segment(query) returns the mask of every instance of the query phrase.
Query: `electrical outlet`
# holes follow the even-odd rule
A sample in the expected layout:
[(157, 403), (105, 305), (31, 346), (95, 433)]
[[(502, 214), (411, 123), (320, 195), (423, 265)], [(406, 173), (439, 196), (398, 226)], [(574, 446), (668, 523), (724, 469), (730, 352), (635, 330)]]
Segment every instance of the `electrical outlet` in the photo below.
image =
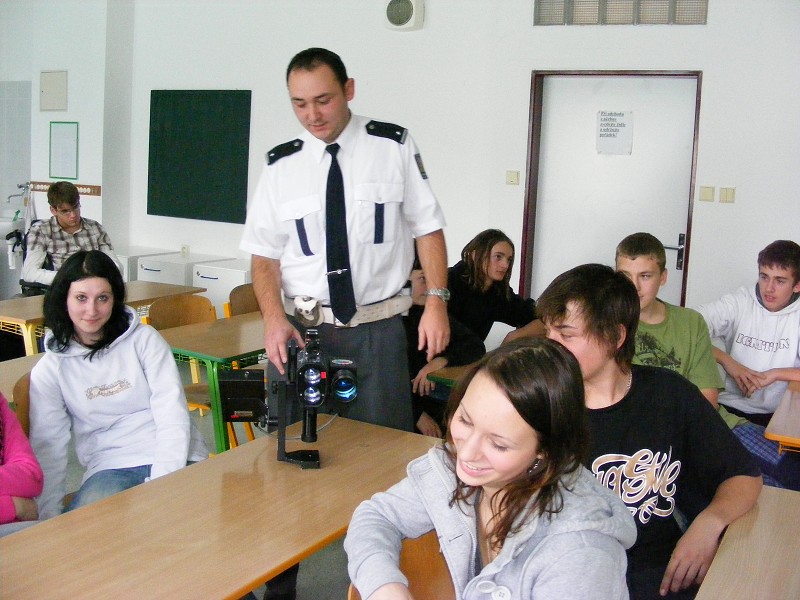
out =
[(508, 170), (506, 173), (506, 181), (505, 181), (507, 185), (519, 185), (520, 177), (520, 171)]
[(701, 201), (714, 202), (715, 188), (710, 186), (700, 186), (699, 191), (699, 200)]
[(182, 245), (180, 250), (181, 256), (186, 257), (190, 254), (190, 249), (189, 245)]

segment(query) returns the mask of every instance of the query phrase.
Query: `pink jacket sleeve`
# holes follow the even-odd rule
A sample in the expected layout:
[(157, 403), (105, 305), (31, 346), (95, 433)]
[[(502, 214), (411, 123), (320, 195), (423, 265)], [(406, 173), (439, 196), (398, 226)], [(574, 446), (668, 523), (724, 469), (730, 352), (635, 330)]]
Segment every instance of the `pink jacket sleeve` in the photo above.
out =
[(0, 421), (2, 421), (2, 464), (0, 464), (0, 524), (16, 521), (16, 512), (13, 505), (12, 497), (18, 497), (33, 498), (42, 492), (43, 478), (42, 470), (24, 433), (15, 415), (11, 410), (5, 397), (0, 392)]

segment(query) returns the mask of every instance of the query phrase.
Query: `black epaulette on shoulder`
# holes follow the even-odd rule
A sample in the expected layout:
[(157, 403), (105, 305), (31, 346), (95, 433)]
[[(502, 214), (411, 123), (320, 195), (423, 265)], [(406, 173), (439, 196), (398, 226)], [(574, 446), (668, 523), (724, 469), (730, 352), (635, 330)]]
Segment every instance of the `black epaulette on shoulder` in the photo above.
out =
[(407, 129), (394, 124), (372, 120), (366, 126), (367, 133), (376, 136), (391, 139), (400, 144), (404, 144), (407, 134)]
[(304, 142), (300, 139), (296, 139), (279, 145), (270, 150), (266, 155), (267, 164), (271, 165), (273, 164), (282, 158), (289, 156), (301, 150)]

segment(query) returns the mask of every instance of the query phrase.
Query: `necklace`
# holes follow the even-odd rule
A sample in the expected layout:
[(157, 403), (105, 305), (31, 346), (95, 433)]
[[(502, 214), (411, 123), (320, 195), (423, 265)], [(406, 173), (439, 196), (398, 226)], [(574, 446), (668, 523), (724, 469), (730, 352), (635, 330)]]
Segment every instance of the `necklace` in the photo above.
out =
[(629, 372), (628, 376), (628, 380), (623, 394), (623, 397), (627, 394), (631, 387), (632, 383), (632, 368)]

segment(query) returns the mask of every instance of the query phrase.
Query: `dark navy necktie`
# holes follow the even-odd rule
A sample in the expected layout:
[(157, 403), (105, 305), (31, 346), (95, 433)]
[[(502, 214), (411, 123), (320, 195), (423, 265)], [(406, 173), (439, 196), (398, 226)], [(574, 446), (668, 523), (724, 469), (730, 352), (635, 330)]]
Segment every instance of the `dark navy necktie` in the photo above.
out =
[(326, 202), (326, 228), (327, 274), (331, 306), (334, 316), (342, 323), (349, 323), (356, 311), (348, 244), (345, 200), (343, 178), (337, 159), (337, 154), (340, 148), (338, 144), (331, 144), (325, 148), (331, 155), (331, 164), (327, 179)]

